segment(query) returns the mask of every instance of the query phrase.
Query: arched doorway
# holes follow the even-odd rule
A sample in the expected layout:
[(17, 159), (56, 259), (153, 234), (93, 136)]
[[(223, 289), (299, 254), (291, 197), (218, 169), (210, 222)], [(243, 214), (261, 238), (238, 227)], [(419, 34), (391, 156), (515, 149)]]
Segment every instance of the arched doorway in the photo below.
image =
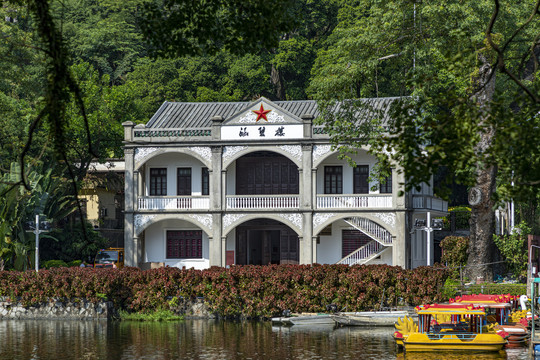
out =
[(286, 225), (274, 220), (262, 219), (248, 221), (236, 228), (236, 264), (239, 265), (294, 264), (299, 264), (299, 237), (293, 230)]

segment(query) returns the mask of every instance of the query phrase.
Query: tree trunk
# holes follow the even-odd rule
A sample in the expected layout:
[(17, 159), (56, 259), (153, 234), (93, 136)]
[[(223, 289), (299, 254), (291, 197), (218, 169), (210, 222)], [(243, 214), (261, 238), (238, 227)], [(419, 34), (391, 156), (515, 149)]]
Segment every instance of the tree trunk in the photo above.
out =
[[(469, 201), (471, 205), (470, 235), (467, 267), (466, 272), (469, 279), (473, 282), (480, 278), (486, 281), (493, 281), (493, 263), (496, 250), (493, 238), (495, 227), (494, 202), (492, 197), (496, 187), (497, 166), (479, 162), (476, 172), (476, 186), (471, 189), (469, 195)], [(484, 54), (479, 54), (480, 65), (478, 77), (473, 80), (477, 89), (472, 97), (481, 112), (481, 123), (485, 122), (490, 115), (489, 109), (495, 88), (495, 75), (488, 59)], [(482, 131), (480, 141), (475, 149), (481, 158), (491, 144), (495, 133), (493, 127), (487, 127)]]
[(274, 88), (275, 96), (276, 96), (278, 100), (285, 100), (286, 95), (285, 92), (285, 86), (283, 78), (281, 72), (272, 65), (271, 72), (271, 82)]
[(467, 275), (470, 280), (474, 281), (480, 278), (486, 281), (492, 281), (493, 277), (493, 263), (496, 252), (493, 236), (495, 228), (494, 203), (492, 197), (495, 187), (495, 182), (497, 170), (496, 166), (492, 166), (486, 169), (477, 170), (476, 188), (471, 190), (479, 193), (480, 202), (471, 208), (470, 233), (469, 247), (468, 254)]

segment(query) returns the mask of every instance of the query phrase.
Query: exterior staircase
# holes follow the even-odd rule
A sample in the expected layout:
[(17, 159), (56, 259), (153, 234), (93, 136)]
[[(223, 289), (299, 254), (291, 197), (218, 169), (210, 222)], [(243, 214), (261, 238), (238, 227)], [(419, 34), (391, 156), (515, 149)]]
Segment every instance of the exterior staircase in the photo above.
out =
[(389, 232), (383, 227), (368, 219), (359, 217), (352, 217), (344, 219), (345, 222), (368, 236), (374, 240), (359, 248), (337, 262), (339, 264), (346, 264), (350, 265), (359, 264), (364, 264), (379, 256), (384, 251), (393, 245), (391, 232)]

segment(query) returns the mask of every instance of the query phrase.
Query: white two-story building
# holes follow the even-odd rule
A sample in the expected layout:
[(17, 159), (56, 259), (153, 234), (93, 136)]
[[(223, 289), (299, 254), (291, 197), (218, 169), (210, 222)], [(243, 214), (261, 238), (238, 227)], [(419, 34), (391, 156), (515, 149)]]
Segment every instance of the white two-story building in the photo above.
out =
[[(412, 230), (414, 218), (425, 219), (428, 211), (434, 216), (441, 216), (447, 211), (447, 203), (433, 196), (430, 186), (423, 186), (422, 190), (397, 196), (404, 179), (394, 168), (392, 175), (382, 184), (369, 182), (369, 173), (376, 159), (361, 148), (353, 158), (358, 166), (352, 167), (344, 160), (339, 159), (322, 127), (312, 125), (319, 113), (316, 101), (271, 101), (262, 97), (255, 102), (213, 103), (183, 103), (165, 102), (146, 125), (123, 124), (125, 129), (125, 244), (127, 265), (140, 266), (157, 263), (169, 266), (204, 269), (213, 266), (252, 264), (330, 264), (335, 263), (356, 264), (381, 263), (409, 268), (427, 264), (426, 232)], [(370, 99), (373, 106), (385, 110), (395, 98)]]

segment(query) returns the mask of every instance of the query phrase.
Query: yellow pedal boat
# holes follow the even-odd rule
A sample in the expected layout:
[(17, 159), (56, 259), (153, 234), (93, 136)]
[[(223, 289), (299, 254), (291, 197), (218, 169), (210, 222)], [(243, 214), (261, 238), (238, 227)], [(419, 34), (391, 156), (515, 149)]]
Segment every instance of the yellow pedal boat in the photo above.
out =
[(409, 319), (405, 319), (396, 323), (396, 331), (394, 335), (397, 345), (402, 345), (406, 352), (425, 351), (470, 351), (477, 352), (500, 351), (508, 341), (502, 336), (493, 332), (484, 332), (483, 327), (485, 315), (485, 309), (468, 305), (460, 306), (452, 305), (434, 304), (432, 305), (424, 305), (417, 307), (418, 323), (414, 323)]

